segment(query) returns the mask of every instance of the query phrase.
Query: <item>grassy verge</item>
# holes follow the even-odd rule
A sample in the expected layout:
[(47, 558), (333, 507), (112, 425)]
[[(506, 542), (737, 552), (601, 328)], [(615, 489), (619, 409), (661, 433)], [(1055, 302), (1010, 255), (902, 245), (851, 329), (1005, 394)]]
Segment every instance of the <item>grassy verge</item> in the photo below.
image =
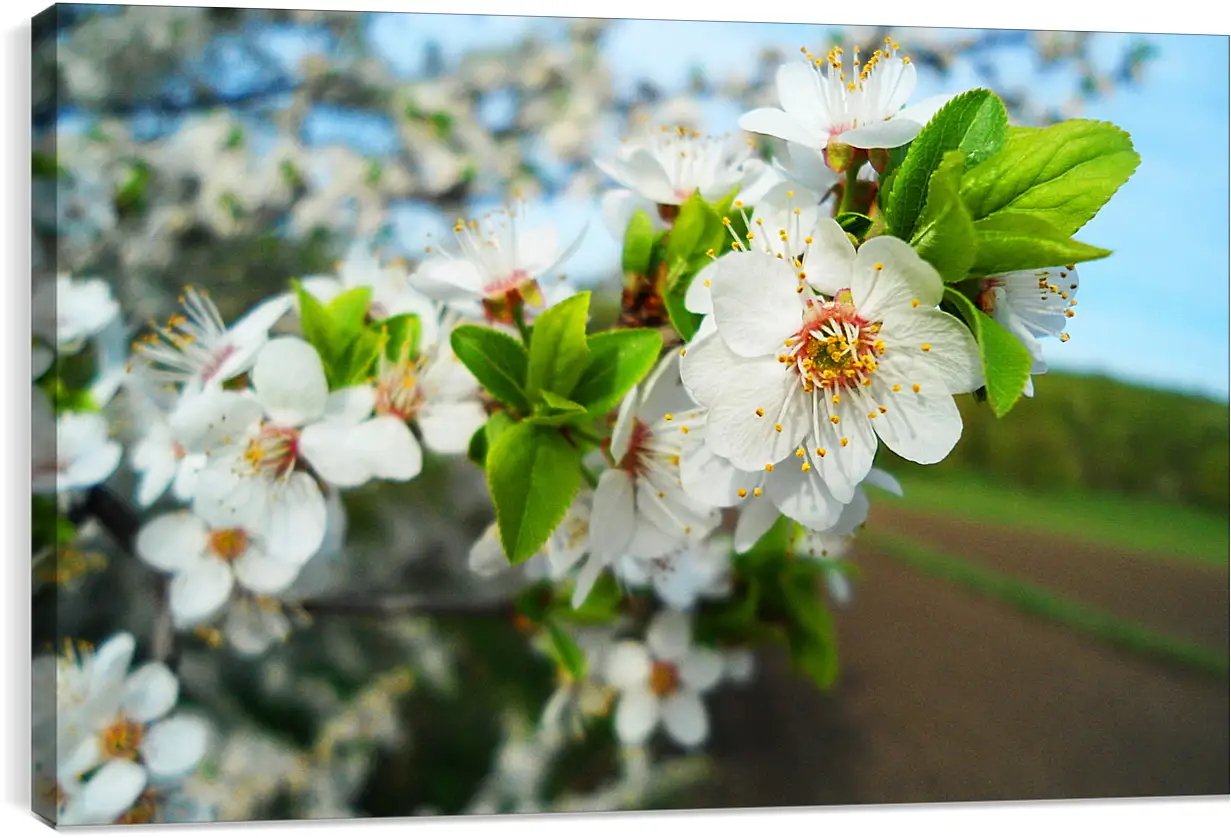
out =
[(1194, 670), (1225, 680), (1231, 670), (1226, 652), (1175, 638), (1078, 602), (1060, 596), (1049, 590), (916, 545), (908, 541), (876, 532), (866, 531), (861, 537), (891, 557), (927, 574), (1011, 605), (1024, 612), (1044, 618), (1129, 651)]
[(979, 476), (957, 472), (929, 475), (914, 472), (898, 474), (905, 490), (904, 499), (878, 492), (877, 502), (945, 513), (954, 518), (995, 524), (1031, 531), (1058, 534), (1144, 553), (1193, 560), (1213, 566), (1226, 567), (1231, 546), (1231, 519), (1207, 511), (1090, 491), (1041, 492), (999, 485)]

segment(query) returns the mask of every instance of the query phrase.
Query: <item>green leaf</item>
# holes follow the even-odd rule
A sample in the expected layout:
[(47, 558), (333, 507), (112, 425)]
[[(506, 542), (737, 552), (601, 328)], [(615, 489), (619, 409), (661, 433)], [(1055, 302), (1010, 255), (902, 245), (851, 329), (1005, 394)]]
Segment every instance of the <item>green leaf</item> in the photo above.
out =
[(1140, 156), (1133, 148), (1130, 136), (1112, 124), (1086, 120), (1069, 120), (1044, 128), (1017, 128), (1011, 132), (1002, 150), (982, 165), (967, 172), (960, 187), (962, 195), (974, 219), (994, 218), (1003, 213), (1030, 214), (1067, 236), (1075, 233), (1090, 220), (1135, 171), (1140, 162)]
[(638, 210), (632, 217), (626, 230), (623, 246), (622, 266), (625, 273), (644, 275), (649, 273), (650, 260), (656, 234), (652, 221), (644, 210)]
[(471, 462), (481, 466), (484, 465), (488, 448), (487, 429), (486, 424), (477, 429), (472, 435), (467, 447), (467, 457)]
[(703, 316), (690, 311), (684, 303), (690, 283), (696, 276), (689, 274), (684, 274), (671, 277), (663, 299), (672, 326), (685, 342), (690, 341), (699, 329)]
[(545, 625), (552, 643), (553, 655), (561, 666), (575, 679), (581, 679), (585, 677), (587, 668), (585, 655), (574, 639), (563, 629), (550, 619)]
[(721, 223), (713, 208), (697, 192), (692, 195), (680, 208), (667, 240), (666, 260), (669, 267), (679, 262), (689, 263), (700, 248), (703, 253), (705, 247), (709, 247), (708, 243), (707, 231), (712, 225)]
[(299, 306), (301, 329), (305, 339), (315, 348), (325, 363), (341, 347), (335, 348), (332, 319), (326, 307), (297, 281), (292, 281), (292, 285), (297, 294)]
[(788, 616), (787, 637), (793, 663), (802, 670), (823, 690), (834, 684), (838, 673), (838, 661), (835, 630), (831, 614), (821, 599), (815, 575), (811, 573), (799, 573), (784, 584), (782, 593)]
[(512, 418), (507, 411), (499, 411), (490, 415), (486, 423), (473, 434), (468, 446), (467, 457), (480, 466), (485, 464), (487, 453), (495, 442), (503, 433), (516, 424), (516, 420)]
[(386, 347), (386, 357), (392, 361), (415, 358), (418, 354), (421, 335), (421, 321), (417, 315), (410, 313), (406, 313), (389, 318), (376, 324), (374, 328), (387, 330), (388, 340)]
[(364, 328), (346, 347), (335, 361), (326, 368), (327, 377), (331, 390), (361, 384), (369, 380), (373, 375), (375, 366), (388, 340), (386, 334), (370, 328)]
[(988, 402), (998, 418), (1006, 415), (1021, 397), (1032, 367), (1032, 359), (1026, 346), (1006, 328), (975, 306), (971, 300), (953, 288), (945, 288), (945, 297), (959, 309), (979, 344)]
[(590, 416), (602, 415), (616, 408), (629, 390), (653, 369), (662, 346), (662, 337), (655, 329), (620, 329), (591, 334), (587, 342), (590, 360), (571, 396), (572, 400), (585, 406)]
[(587, 412), (584, 406), (568, 399), (563, 398), (549, 391), (541, 391), (536, 402), (534, 414), (525, 421), (534, 424), (555, 427), (571, 424), (587, 416)]
[(895, 171), (890, 198), (886, 210), (886, 220), (893, 235), (909, 241), (913, 236), (919, 216), (925, 204), (929, 181), (947, 151), (960, 150), (967, 165), (975, 165), (999, 151), (1004, 146), (1007, 129), (1007, 114), (1003, 103), (991, 90), (975, 89), (958, 95), (942, 107), (914, 140), (906, 157)]
[(864, 237), (873, 224), (873, 220), (869, 217), (863, 214), (855, 212), (843, 212), (836, 216), (835, 220), (843, 230), (861, 239)]
[(977, 251), (971, 271), (974, 275), (985, 276), (1011, 271), (1044, 268), (1099, 259), (1111, 255), (1111, 251), (1085, 244), (1071, 238), (1038, 215), (1004, 211), (974, 223)]
[(581, 482), (581, 453), (553, 429), (522, 423), (505, 430), (489, 448), (486, 465), (487, 480), (495, 508), (502, 545), (511, 563), (520, 564), (533, 556), (545, 543), (566, 514)]
[(548, 390), (565, 397), (569, 396), (586, 369), (589, 358), (586, 335), (590, 293), (585, 290), (549, 308), (536, 318), (530, 343), (526, 393), (533, 399), (541, 390)]
[(63, 170), (54, 154), (49, 154), (35, 150), (32, 154), (32, 179), (57, 179), (63, 174)]
[(611, 573), (604, 573), (599, 576), (584, 602), (576, 610), (571, 607), (571, 591), (561, 590), (561, 603), (557, 608), (565, 619), (605, 621), (614, 617), (619, 611), (619, 607), (623, 597), (623, 592)]
[(959, 187), (963, 170), (963, 155), (959, 150), (947, 153), (929, 182), (927, 200), (914, 236), (910, 243), (918, 253), (936, 269), (946, 283), (958, 282), (966, 277), (976, 258), (976, 237), (973, 222), (959, 195)]
[(517, 340), (503, 333), (483, 327), (471, 325), (460, 325), (451, 332), (450, 341), (454, 353), (492, 396), (524, 415), (530, 413), (530, 404), (525, 389), (528, 361), (526, 350)]
[(344, 346), (359, 335), (364, 327), (370, 303), (372, 288), (365, 286), (360, 286), (343, 292), (331, 300), (325, 308), (332, 322), (333, 333), (332, 338)]

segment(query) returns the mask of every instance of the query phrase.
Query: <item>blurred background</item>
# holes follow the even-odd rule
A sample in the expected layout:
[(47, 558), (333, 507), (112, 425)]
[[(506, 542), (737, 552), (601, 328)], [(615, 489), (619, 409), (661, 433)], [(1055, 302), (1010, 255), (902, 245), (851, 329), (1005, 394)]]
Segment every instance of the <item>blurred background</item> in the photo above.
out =
[[(879, 42), (890, 33), (921, 68), (919, 97), (985, 85), (1003, 96), (1016, 123), (1039, 125), (1074, 116), (1111, 121), (1130, 132), (1143, 161), (1135, 176), (1079, 237), (1116, 253), (1084, 267), (1072, 341), (1046, 347), (1052, 370), (1004, 421), (972, 401), (960, 403), (968, 428), (950, 459), (926, 470), (880, 455), (907, 488), (904, 500), (879, 495), (855, 556), (861, 570), (853, 603), (838, 614), (842, 675), (823, 696), (772, 650), (759, 655), (756, 681), (713, 698), (714, 734), (707, 761), (667, 762), (632, 802), (602, 785), (615, 766), (609, 730), (549, 762), (499, 747), (553, 692), (553, 666), (527, 648), (505, 612), (483, 606), (516, 580), (478, 584), (465, 569), (466, 550), (491, 517), (480, 472), (466, 461), (432, 461), (415, 483), (348, 494), (346, 540), (300, 581), (300, 598), (398, 590), (479, 603), (430, 622), (348, 609), (319, 614), (263, 659), (239, 659), (187, 637), (178, 656), (187, 699), (209, 707), (225, 732), (197, 793), (218, 798), (222, 819), (447, 813), (475, 810), (476, 790), (491, 775), (538, 776), (538, 807), (735, 806), (1228, 793), (1228, 76), (1227, 37), (256, 10), (63, 5), (34, 21), (35, 281), (61, 272), (109, 279), (129, 319), (104, 347), (100, 365), (122, 363), (133, 329), (169, 314), (184, 283), (209, 289), (228, 321), (299, 276), (331, 272), (355, 239), (373, 237), (388, 256), (416, 260), (430, 243), (450, 244), (453, 221), (498, 206), (516, 191), (567, 240), (585, 229), (582, 247), (563, 269), (614, 314), (620, 290), (619, 245), (596, 209), (606, 182), (590, 161), (611, 151), (640, 115), (716, 134), (735, 133), (741, 112), (774, 101), (773, 72), (803, 46)], [(35, 651), (60, 637), (149, 632), (148, 575), (99, 532), (96, 549), (111, 560), (35, 596)]]

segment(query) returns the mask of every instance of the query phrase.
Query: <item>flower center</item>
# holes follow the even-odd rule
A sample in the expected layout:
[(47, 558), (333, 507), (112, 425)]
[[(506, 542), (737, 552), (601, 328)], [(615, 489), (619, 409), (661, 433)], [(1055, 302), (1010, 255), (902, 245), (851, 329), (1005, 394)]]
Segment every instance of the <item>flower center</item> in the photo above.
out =
[(375, 412), (376, 416), (393, 415), (404, 421), (408, 421), (414, 417), (426, 399), (419, 385), (420, 372), (423, 363), (421, 359), (417, 361), (403, 360), (396, 363), (382, 362), (382, 368), (378, 375), (376, 386)]
[(144, 730), (144, 725), (124, 717), (120, 717), (101, 733), (101, 742), (104, 753), (111, 758), (136, 760), (138, 754), (138, 749), (142, 741)]
[(620, 469), (635, 477), (643, 472), (645, 466), (643, 455), (653, 437), (653, 431), (645, 422), (639, 419), (634, 419), (628, 450), (618, 465)]
[(540, 288), (536, 280), (527, 276), (523, 270), (516, 270), (506, 278), (487, 284), (484, 289), (483, 307), (489, 321), (493, 322), (514, 323), (513, 310), (515, 306), (523, 304), (540, 307), (544, 304), (544, 299)]
[(652, 693), (661, 698), (669, 697), (679, 691), (680, 680), (678, 668), (673, 663), (662, 661), (655, 661), (652, 665), (649, 682), (649, 686)]
[(785, 342), (787, 350), (777, 358), (785, 366), (798, 372), (804, 392), (810, 392), (817, 386), (831, 390), (870, 384), (872, 374), (878, 367), (877, 358), (885, 353), (885, 343), (878, 338), (879, 324), (868, 323), (856, 313), (847, 292), (840, 292), (834, 301), (822, 303), (810, 302), (809, 316), (799, 331)]
[(260, 474), (279, 479), (287, 477), (295, 467), (298, 458), (300, 433), (297, 429), (268, 425), (263, 425), (244, 451), (243, 458), (255, 474)]
[(209, 548), (217, 556), (227, 562), (233, 562), (244, 554), (247, 550), (249, 539), (247, 533), (242, 529), (234, 528), (211, 531), (209, 538)]
[(204, 383), (217, 376), (226, 360), (236, 353), (237, 347), (226, 338), (226, 327), (217, 308), (204, 291), (187, 288), (180, 300), (186, 314), (173, 314), (162, 328), (153, 324), (152, 331), (137, 340), (133, 346), (134, 352), (144, 360), (158, 377), (176, 382), (184, 382), (198, 375)]

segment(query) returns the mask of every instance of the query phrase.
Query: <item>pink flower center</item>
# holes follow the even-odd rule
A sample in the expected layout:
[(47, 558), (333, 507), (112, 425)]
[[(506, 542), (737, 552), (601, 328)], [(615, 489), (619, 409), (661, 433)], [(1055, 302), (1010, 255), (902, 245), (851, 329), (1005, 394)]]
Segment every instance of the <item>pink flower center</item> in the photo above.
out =
[(878, 367), (877, 358), (885, 353), (884, 342), (878, 338), (880, 324), (868, 322), (857, 313), (850, 301), (848, 292), (843, 290), (830, 302), (809, 301), (804, 323), (796, 334), (784, 341), (787, 349), (777, 360), (797, 372), (806, 393), (818, 386), (828, 390), (868, 386), (872, 375)]
[(254, 473), (278, 479), (283, 479), (289, 476), (298, 461), (300, 433), (298, 429), (269, 425), (263, 425), (256, 435), (249, 443), (243, 455), (243, 459), (252, 469)]
[(679, 670), (674, 664), (664, 661), (655, 661), (652, 665), (649, 681), (649, 686), (652, 693), (661, 698), (668, 697), (678, 692), (680, 684)]

